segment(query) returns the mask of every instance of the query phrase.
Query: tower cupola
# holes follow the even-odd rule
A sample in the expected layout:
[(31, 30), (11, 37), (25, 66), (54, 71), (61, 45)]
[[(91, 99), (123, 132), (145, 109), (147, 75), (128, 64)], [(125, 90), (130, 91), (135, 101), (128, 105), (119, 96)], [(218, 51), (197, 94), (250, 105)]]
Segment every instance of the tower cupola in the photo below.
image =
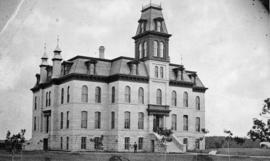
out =
[(46, 49), (46, 42), (44, 45), (44, 52), (42, 57), (41, 57), (40, 72), (40, 83), (45, 83), (47, 79), (47, 68), (49, 65), (47, 59), (48, 61), (48, 57)]
[(172, 36), (168, 33), (164, 18), (163, 17), (161, 5), (158, 5), (150, 3), (150, 4), (142, 7), (140, 20), (139, 18), (138, 23), (138, 25), (136, 34), (133, 38), (135, 41), (135, 58), (142, 60), (148, 60), (169, 61), (169, 53), (168, 49), (169, 45), (169, 37)]
[(59, 46), (59, 36), (57, 36), (57, 45), (54, 51), (54, 57), (52, 58), (53, 64), (52, 78), (54, 79), (55, 78), (59, 78), (61, 73), (61, 63), (62, 59), (61, 52), (62, 52)]

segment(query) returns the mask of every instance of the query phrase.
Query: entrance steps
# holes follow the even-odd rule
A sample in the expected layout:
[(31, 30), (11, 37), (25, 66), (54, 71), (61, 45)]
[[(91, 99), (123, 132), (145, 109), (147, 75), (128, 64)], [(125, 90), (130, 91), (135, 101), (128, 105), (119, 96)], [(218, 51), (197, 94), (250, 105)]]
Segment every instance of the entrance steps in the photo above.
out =
[(166, 152), (177, 153), (181, 153), (186, 152), (186, 146), (180, 142), (178, 138), (173, 134), (171, 136), (172, 140), (173, 141), (164, 143), (162, 142), (163, 136), (158, 134), (158, 133), (153, 132), (150, 134), (156, 138), (157, 142), (155, 146), (155, 149), (159, 152)]

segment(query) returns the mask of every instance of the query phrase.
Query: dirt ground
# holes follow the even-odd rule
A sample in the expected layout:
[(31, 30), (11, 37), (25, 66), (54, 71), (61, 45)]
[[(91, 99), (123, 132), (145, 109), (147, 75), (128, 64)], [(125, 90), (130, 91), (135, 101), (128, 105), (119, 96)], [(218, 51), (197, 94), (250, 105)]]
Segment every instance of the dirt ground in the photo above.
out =
[[(212, 156), (192, 153), (176, 154), (172, 154), (150, 153), (112, 153), (90, 152), (83, 152), (79, 153), (79, 152), (74, 153), (70, 152), (60, 152), (52, 151), (48, 152), (38, 151), (33, 151), (31, 152), (22, 152), (22, 154), (17, 154), (13, 157), (13, 161), (110, 161), (111, 157), (115, 156), (116, 160), (113, 161), (120, 161), (120, 160), (125, 161), (181, 161), (228, 161), (230, 157), (226, 156)], [(231, 156), (230, 159), (232, 161), (269, 161), (270, 157), (266, 158), (267, 157), (260, 157), (238, 156)], [(12, 155), (4, 151), (0, 151), (0, 161), (12, 161)], [(117, 158), (121, 158), (119, 159), (117, 160)]]

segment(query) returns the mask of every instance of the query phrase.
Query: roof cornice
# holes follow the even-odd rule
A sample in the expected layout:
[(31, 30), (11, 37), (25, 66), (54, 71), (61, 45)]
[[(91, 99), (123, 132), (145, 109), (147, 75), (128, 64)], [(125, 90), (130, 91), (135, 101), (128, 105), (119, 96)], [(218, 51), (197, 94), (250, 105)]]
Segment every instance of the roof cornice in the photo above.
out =
[(131, 37), (135, 40), (142, 37), (146, 35), (150, 35), (148, 34), (152, 35), (150, 34), (160, 36), (168, 38), (172, 36), (171, 34), (163, 33), (164, 32), (150, 31), (146, 31), (144, 32), (139, 34), (134, 36), (135, 37)]

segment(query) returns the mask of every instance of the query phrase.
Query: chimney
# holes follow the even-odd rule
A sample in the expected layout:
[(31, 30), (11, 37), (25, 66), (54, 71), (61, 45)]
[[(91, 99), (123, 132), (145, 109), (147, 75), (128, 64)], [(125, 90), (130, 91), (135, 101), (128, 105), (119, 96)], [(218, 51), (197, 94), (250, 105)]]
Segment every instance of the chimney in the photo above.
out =
[(100, 46), (99, 49), (99, 58), (100, 58), (104, 59), (105, 55), (104, 56), (105, 48), (104, 46)]

